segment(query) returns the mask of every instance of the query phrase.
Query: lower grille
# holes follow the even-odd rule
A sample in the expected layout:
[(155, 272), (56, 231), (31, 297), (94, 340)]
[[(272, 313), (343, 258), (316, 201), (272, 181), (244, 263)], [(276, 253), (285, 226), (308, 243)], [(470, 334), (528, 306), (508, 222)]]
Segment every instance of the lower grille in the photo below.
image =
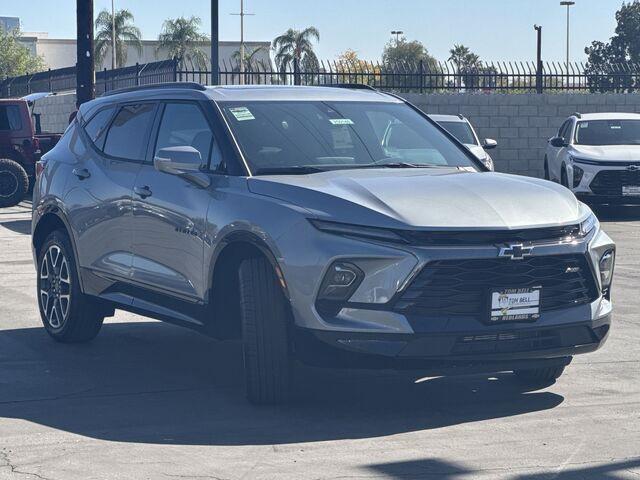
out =
[(597, 173), (590, 185), (591, 190), (596, 194), (610, 196), (622, 196), (622, 186), (635, 186), (640, 185), (640, 170), (635, 170), (631, 171), (627, 170), (608, 170)]
[(597, 287), (585, 255), (559, 255), (557, 256), (531, 257), (521, 260), (502, 258), (459, 260), (442, 260), (429, 263), (415, 278), (395, 303), (394, 310), (404, 314), (427, 317), (464, 316), (483, 318), (487, 315), (489, 290), (493, 288), (520, 288), (541, 286), (540, 312), (567, 308), (592, 302), (598, 297)]

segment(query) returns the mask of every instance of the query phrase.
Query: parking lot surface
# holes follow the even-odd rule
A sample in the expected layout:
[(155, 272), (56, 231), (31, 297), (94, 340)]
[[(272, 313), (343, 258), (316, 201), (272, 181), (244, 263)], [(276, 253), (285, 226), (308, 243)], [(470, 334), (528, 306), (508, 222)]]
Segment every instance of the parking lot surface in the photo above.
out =
[(437, 378), (414, 383), (415, 377), (387, 372), (299, 370), (297, 399), (291, 406), (253, 408), (243, 397), (241, 352), (238, 342), (218, 342), (183, 329), (122, 312), (107, 321), (96, 341), (85, 345), (54, 344), (41, 326), (35, 297), (35, 275), (29, 243), (30, 205), (26, 202), (17, 207), (0, 210), (0, 479), (315, 479), (558, 479), (640, 479), (640, 208), (602, 208), (597, 210), (605, 229), (619, 245), (613, 292), (615, 320), (608, 344), (598, 352), (576, 358), (563, 377), (552, 387), (527, 392), (509, 375)]

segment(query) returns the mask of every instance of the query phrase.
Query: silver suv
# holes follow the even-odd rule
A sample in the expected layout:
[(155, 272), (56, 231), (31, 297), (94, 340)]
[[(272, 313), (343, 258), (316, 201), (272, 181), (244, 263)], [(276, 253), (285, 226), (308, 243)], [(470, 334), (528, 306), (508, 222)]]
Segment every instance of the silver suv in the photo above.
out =
[(204, 87), (194, 84), (174, 84), (121, 91), (85, 104), (58, 144), (37, 167), (32, 233), (40, 313), (47, 332), (59, 342), (86, 342), (97, 335), (104, 318), (119, 308), (185, 326), (218, 338), (242, 338), (248, 399), (259, 404), (283, 401), (290, 391), (293, 360), (332, 366), (417, 369), (426, 374), (514, 371), (522, 380), (552, 384), (575, 354), (596, 350), (608, 335), (611, 317), (610, 293), (615, 247), (590, 210), (563, 187), (547, 181), (491, 172), (459, 142), (419, 110), (395, 96), (371, 90), (317, 87)]

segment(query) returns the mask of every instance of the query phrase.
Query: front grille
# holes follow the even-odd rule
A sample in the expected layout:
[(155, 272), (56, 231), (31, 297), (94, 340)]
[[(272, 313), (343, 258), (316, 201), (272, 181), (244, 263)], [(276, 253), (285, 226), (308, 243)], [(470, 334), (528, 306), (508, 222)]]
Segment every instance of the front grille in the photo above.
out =
[(608, 170), (597, 173), (590, 185), (591, 190), (596, 194), (600, 195), (615, 196), (622, 196), (622, 186), (636, 186), (640, 185), (640, 170)]
[(506, 230), (448, 231), (411, 231), (405, 230), (396, 232), (411, 244), (417, 246), (440, 245), (454, 246), (473, 245), (486, 245), (506, 243), (521, 243), (547, 240), (552, 241), (567, 240), (575, 237), (581, 232), (578, 224), (554, 227)]
[(491, 289), (532, 287), (541, 286), (540, 311), (543, 312), (585, 304), (594, 301), (598, 296), (597, 287), (585, 256), (581, 255), (559, 255), (553, 256), (530, 257), (522, 260), (513, 260), (505, 258), (446, 260), (433, 261), (427, 264), (395, 302), (394, 309), (400, 313), (425, 317), (465, 316), (483, 319), (488, 316), (488, 297)]

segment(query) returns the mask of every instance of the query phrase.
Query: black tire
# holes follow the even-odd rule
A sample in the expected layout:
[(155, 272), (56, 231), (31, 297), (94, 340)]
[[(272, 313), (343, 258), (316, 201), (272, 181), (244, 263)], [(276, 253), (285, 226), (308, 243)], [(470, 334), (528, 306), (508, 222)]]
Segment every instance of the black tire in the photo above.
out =
[(246, 394), (249, 401), (255, 404), (278, 404), (288, 400), (291, 388), (292, 366), (288, 332), (289, 318), (286, 300), (273, 268), (266, 258), (253, 258), (243, 261), (240, 267), (240, 305), (242, 324), (243, 349), (246, 389)]
[(563, 166), (561, 173), (561, 183), (564, 187), (569, 188), (568, 178), (566, 169)]
[(29, 189), (29, 178), (24, 168), (17, 162), (13, 160), (4, 158), (0, 158), (0, 207), (8, 207), (17, 205), (23, 200)]
[(517, 376), (518, 380), (525, 384), (539, 386), (552, 384), (564, 373), (565, 366), (557, 366), (555, 367), (548, 367), (535, 369), (519, 370), (514, 371), (515, 375)]
[(38, 253), (37, 278), (37, 289), (38, 303), (42, 322), (49, 335), (57, 341), (65, 343), (77, 343), (90, 341), (98, 334), (103, 323), (105, 311), (97, 300), (83, 294), (80, 288), (75, 259), (69, 238), (65, 232), (58, 230), (51, 233), (46, 239)]
[(550, 176), (547, 157), (545, 157), (544, 162), (544, 179), (546, 180), (550, 180)]

